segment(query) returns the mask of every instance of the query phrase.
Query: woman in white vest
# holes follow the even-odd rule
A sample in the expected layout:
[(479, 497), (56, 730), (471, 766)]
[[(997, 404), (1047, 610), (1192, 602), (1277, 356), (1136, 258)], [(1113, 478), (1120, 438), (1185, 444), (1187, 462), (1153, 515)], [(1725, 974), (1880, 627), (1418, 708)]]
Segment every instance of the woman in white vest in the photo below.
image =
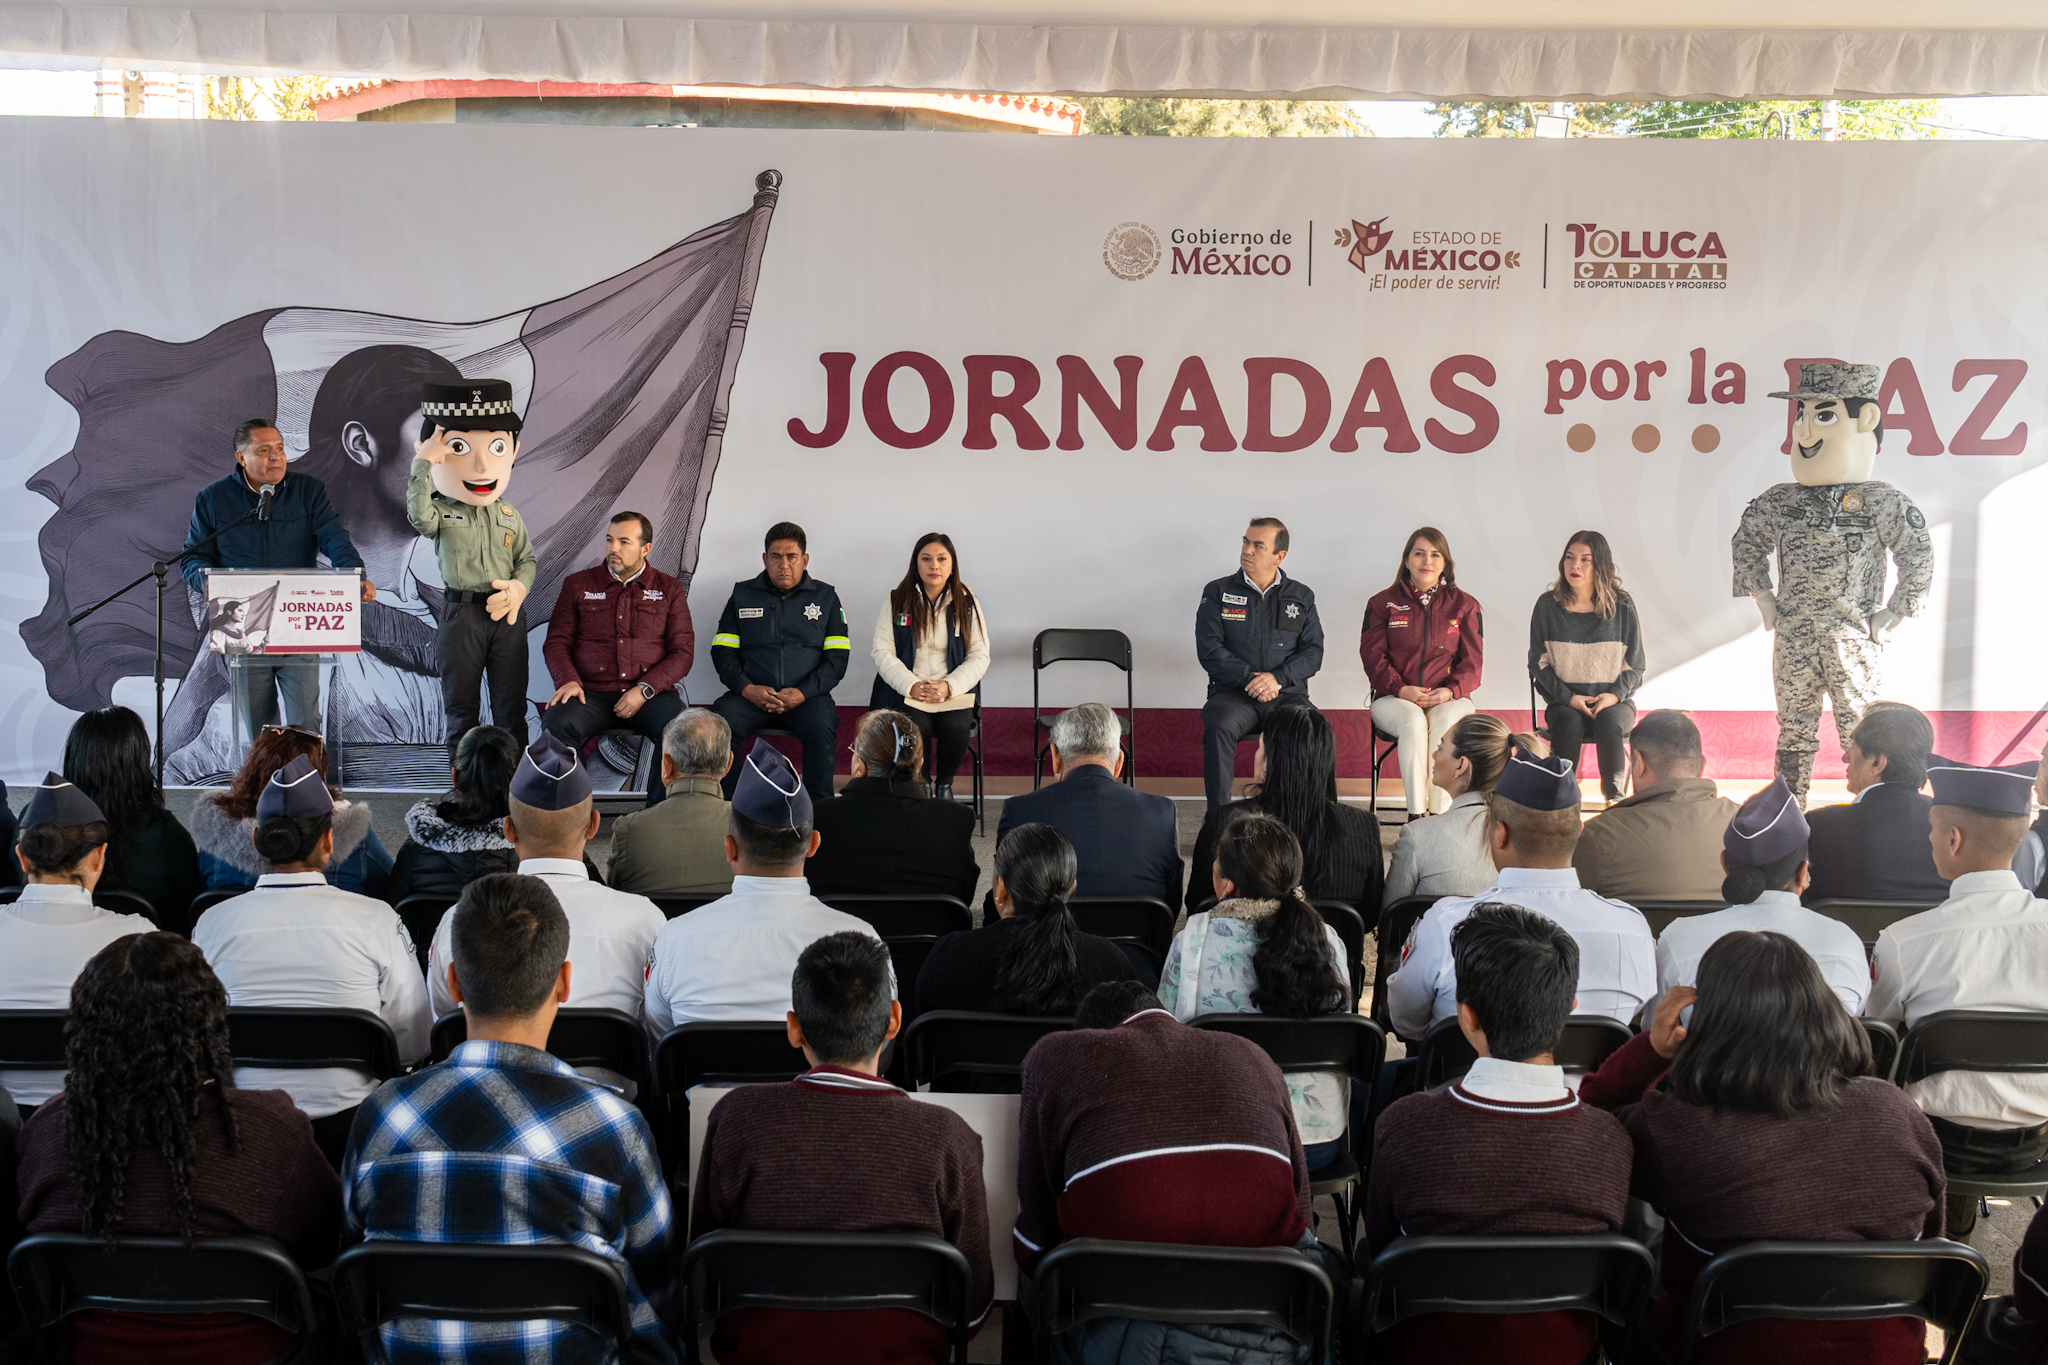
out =
[(978, 685), (990, 665), (989, 638), (976, 596), (961, 581), (953, 542), (945, 533), (929, 532), (917, 541), (906, 576), (885, 600), (876, 624), (870, 653), (877, 670), (869, 710), (896, 710), (908, 715), (921, 731), (926, 755), (936, 754), (936, 764), (927, 759), (926, 776), (938, 799), (951, 799), (953, 780), (966, 752)]

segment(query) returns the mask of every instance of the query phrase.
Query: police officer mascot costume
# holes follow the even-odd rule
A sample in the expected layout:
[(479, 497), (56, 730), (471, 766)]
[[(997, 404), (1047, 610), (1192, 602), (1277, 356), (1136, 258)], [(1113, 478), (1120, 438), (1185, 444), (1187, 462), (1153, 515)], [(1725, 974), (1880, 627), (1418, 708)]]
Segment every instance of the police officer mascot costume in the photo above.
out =
[[(1798, 401), (1791, 462), (1795, 482), (1777, 484), (1748, 504), (1732, 541), (1735, 595), (1754, 598), (1768, 630), (1774, 631), (1773, 669), (1779, 731), (1775, 768), (1803, 808), (1810, 782), (1823, 696), (1830, 698), (1843, 748), (1875, 694), (1883, 640), (1900, 619), (1917, 614), (1932, 576), (1932, 552), (1924, 516), (1905, 492), (1871, 477), (1883, 435), (1877, 365), (1818, 363), (1801, 365), (1797, 389), (1769, 395)], [(1888, 553), (1897, 566), (1897, 583), (1888, 600), (1884, 595)], [(1774, 549), (1778, 558), (1775, 590), (1770, 559)]]
[(479, 723), (482, 685), (488, 672), (493, 722), (526, 744), (528, 652), (523, 604), (535, 581), (537, 561), (523, 517), (503, 499), (518, 449), (522, 420), (514, 408), (511, 384), (501, 380), (477, 380), (456, 384), (423, 384), (421, 438), (408, 483), (408, 517), (415, 530), (433, 540), (446, 595), (438, 634), (447, 745), (452, 759), (461, 736)]

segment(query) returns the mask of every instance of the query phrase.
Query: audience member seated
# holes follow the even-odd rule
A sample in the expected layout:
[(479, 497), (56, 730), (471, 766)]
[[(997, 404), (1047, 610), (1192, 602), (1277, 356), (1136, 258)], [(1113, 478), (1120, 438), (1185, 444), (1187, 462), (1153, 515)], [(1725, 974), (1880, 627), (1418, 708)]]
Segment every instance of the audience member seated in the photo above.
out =
[(1380, 906), (1384, 881), (1384, 858), (1377, 819), (1369, 809), (1346, 805), (1337, 800), (1335, 735), (1324, 713), (1311, 707), (1280, 707), (1266, 718), (1254, 765), (1254, 783), (1243, 800), (1207, 811), (1188, 872), (1186, 908), (1193, 911), (1219, 895), (1209, 878), (1220, 833), (1233, 814), (1258, 813), (1280, 820), (1294, 835), (1304, 855), (1301, 887), (1310, 900), (1336, 900), (1370, 913)]
[[(2038, 1012), (2048, 1009), (2048, 904), (2020, 884), (2010, 865), (2027, 827), (2031, 783), (2023, 774), (1951, 764), (1932, 768), (1931, 851), (1938, 876), (1950, 882), (1950, 895), (1940, 906), (1893, 923), (1880, 933), (1873, 955), (1873, 984), (1866, 1009), (1870, 1016), (1910, 1028), (1931, 1013), (1947, 1010), (1998, 1010)], [(2025, 1173), (2048, 1154), (2048, 1075), (1950, 1071), (1914, 1083), (1907, 1092), (1931, 1118), (1951, 1173)], [(1958, 1195), (1950, 1201), (1947, 1220), (1952, 1236), (1967, 1236), (1976, 1221), (1977, 1199)]]
[[(2012, 1271), (2012, 1307), (2022, 1322), (2033, 1324), (2037, 1329), (2048, 1328), (2048, 1213), (2038, 1209), (2030, 1220), (2024, 1237), (2014, 1256)], [(2014, 1365), (2038, 1365), (2048, 1351), (2048, 1331), (2037, 1330), (2033, 1337), (2014, 1359)], [(1963, 1361), (1970, 1361), (1966, 1346)]]
[[(226, 793), (201, 799), (193, 807), (191, 831), (199, 852), (200, 869), (209, 888), (256, 886), (263, 875), (277, 870), (254, 851), (252, 837), (258, 820), (257, 802), (273, 775), (295, 759), (306, 758), (316, 771), (326, 771), (325, 745), (319, 736), (290, 726), (266, 726), (253, 741), (240, 771)], [(334, 854), (324, 875), (329, 884), (362, 896), (385, 896), (392, 860), (374, 832), (372, 813), (368, 805), (348, 802), (333, 790)]]
[[(18, 835), (17, 823), (7, 796), (6, 784), (0, 780), (0, 840), (4, 840), (4, 845), (10, 848), (15, 845)], [(0, 857), (0, 887), (17, 886), (23, 885), (19, 865)]]
[[(336, 1254), (340, 1224), (339, 1184), (315, 1142), (306, 1117), (281, 1091), (234, 1087), (223, 987), (195, 946), (174, 933), (150, 932), (116, 939), (86, 962), (71, 992), (65, 1045), (70, 1078), (64, 1092), (41, 1106), (21, 1130), (18, 1178), (25, 1231), (188, 1238), (253, 1236), (274, 1239), (306, 1271), (324, 1267)], [(252, 1316), (233, 1313), (157, 1315), (87, 1312), (71, 1317), (69, 1360), (85, 1365), (250, 1365), (282, 1357), (293, 1335)]]
[(1850, 802), (1817, 808), (1807, 815), (1812, 831), (1812, 880), (1807, 894), (1814, 899), (1837, 898), (1939, 902), (1949, 895), (1948, 881), (1937, 873), (1928, 842), (1930, 798), (1920, 793), (1926, 782), (1934, 736), (1928, 717), (1908, 705), (1880, 702), (1867, 709), (1853, 733), (1844, 755)]
[(498, 726), (478, 726), (466, 732), (458, 742), (448, 796), (417, 802), (406, 814), (408, 839), (397, 852), (384, 896), (394, 906), (414, 893), (458, 898), (464, 886), (484, 875), (515, 870), (518, 857), (501, 829), (507, 813), (506, 793), (523, 753), (515, 736)]
[[(674, 1360), (674, 1340), (657, 1313), (673, 1272), (674, 1214), (650, 1131), (639, 1109), (544, 1051), (557, 1010), (571, 996), (570, 923), (553, 891), (539, 877), (494, 873), (467, 887), (452, 917), (453, 991), (466, 1016), (467, 1036), (446, 1062), (385, 1083), (361, 1106), (343, 1165), (343, 1206), (350, 1238), (505, 1245), (569, 1244), (600, 1252), (624, 1269), (637, 1359)], [(608, 1360), (611, 1354), (583, 1328), (560, 1322), (475, 1323), (402, 1318), (380, 1329), (385, 1359), (393, 1365), (455, 1365), (484, 1360)]]
[(151, 742), (141, 717), (129, 708), (116, 706), (83, 713), (73, 725), (65, 745), (63, 776), (105, 812), (108, 828), (105, 867), (99, 881), (100, 890), (131, 892), (146, 899), (168, 926), (186, 929), (190, 903), (206, 888), (193, 838), (165, 806), (153, 772)]
[(1722, 897), (1729, 909), (1675, 918), (1664, 930), (1657, 942), (1658, 989), (1694, 985), (1700, 959), (1713, 942), (1732, 931), (1778, 932), (1801, 945), (1815, 961), (1829, 986), (1852, 1016), (1860, 1015), (1870, 986), (1870, 966), (1860, 937), (1846, 924), (1802, 907), (1799, 898), (1809, 883), (1809, 826), (1786, 782), (1780, 777), (1745, 801), (1724, 833)]
[[(21, 839), (13, 854), (27, 880), (17, 899), (0, 907), (0, 1009), (65, 1009), (80, 970), (106, 945), (127, 936), (152, 932), (157, 927), (142, 916), (115, 913), (96, 907), (91, 899), (108, 857), (108, 823), (99, 807), (79, 789), (50, 772), (23, 813)], [(36, 1107), (63, 1089), (63, 1071), (13, 1071), (5, 1074), (5, 1083), (18, 1105)]]
[(1053, 1017), (1072, 1016), (1083, 994), (1100, 983), (1134, 979), (1137, 974), (1118, 944), (1078, 929), (1068, 903), (1077, 875), (1073, 849), (1061, 832), (1042, 824), (1025, 824), (1009, 831), (995, 854), (993, 899), (1000, 918), (984, 927), (947, 934), (936, 941), (915, 982), (917, 1010), (959, 1010)]
[(1571, 864), (1580, 829), (1576, 773), (1564, 761), (1517, 750), (1488, 800), (1484, 834), (1499, 873), (1494, 886), (1475, 898), (1442, 899), (1418, 920), (1408, 942), (1401, 967), (1388, 980), (1390, 1018), (1401, 1037), (1417, 1041), (1431, 1025), (1456, 1014), (1456, 979), (1450, 932), (1481, 901), (1512, 904), (1541, 913), (1571, 935), (1579, 948), (1578, 1010), (1628, 1023), (1656, 990), (1654, 938), (1643, 916), (1632, 907), (1582, 888)]
[[(787, 1084), (741, 1086), (721, 1099), (707, 1121), (693, 1195), (692, 1238), (727, 1228), (780, 1232), (929, 1233), (959, 1248), (971, 1268), (971, 1312), (978, 1325), (994, 1297), (981, 1139), (967, 1122), (945, 1107), (917, 1102), (880, 1076), (880, 1050), (901, 1026), (901, 1005), (893, 1001), (887, 948), (866, 935), (836, 932), (809, 945), (796, 961), (787, 1020), (789, 1042), (802, 1050), (811, 1070)], [(828, 1356), (839, 1365), (881, 1365), (948, 1360), (946, 1329), (911, 1310), (802, 1311), (742, 1309), (718, 1320), (712, 1347), (721, 1365), (778, 1365)]]
[[(1300, 1018), (1348, 1011), (1352, 1005), (1343, 942), (1302, 895), (1302, 850), (1290, 830), (1274, 817), (1246, 812), (1243, 802), (1222, 809), (1237, 812), (1216, 841), (1210, 873), (1221, 897), (1210, 910), (1190, 915), (1168, 953), (1158, 993), (1163, 1008), (1183, 1022), (1205, 1013), (1254, 1013)], [(1310, 1173), (1322, 1171), (1341, 1155), (1349, 1101), (1347, 1079), (1339, 1073), (1286, 1073), (1291, 1109)]]
[[(1266, 1053), (1244, 1038), (1184, 1026), (1139, 982), (1098, 985), (1081, 1000), (1073, 1031), (1051, 1035), (1035, 1045), (1024, 1061), (1019, 1126), (1017, 1216), (1013, 1250), (1024, 1275), (1019, 1297), (1029, 1298), (1028, 1275), (1040, 1256), (1064, 1240), (1078, 1238), (1239, 1247), (1294, 1247), (1314, 1256), (1309, 1180), (1283, 1077)], [(1056, 1343), (1054, 1360), (1095, 1365), (1158, 1365), (1166, 1361), (1226, 1359), (1234, 1365), (1310, 1365), (1306, 1347), (1268, 1329), (1101, 1319), (1079, 1325)]]
[[(213, 906), (201, 915), (191, 937), (224, 985), (233, 1006), (357, 1009), (374, 1012), (391, 1024), (402, 1060), (410, 1064), (426, 1054), (432, 1016), (414, 945), (390, 904), (329, 885), (323, 876), (334, 855), (333, 801), (312, 760), (301, 754), (273, 772), (258, 799), (252, 841), (267, 870), (253, 890)], [(242, 1068), (236, 1083), (249, 1089), (283, 1089), (314, 1121), (314, 1135), (331, 1160), (339, 1161), (355, 1107), (375, 1089), (375, 1080), (352, 1068), (271, 1069)]]
[(1641, 717), (1630, 732), (1630, 776), (1632, 793), (1586, 823), (1573, 860), (1582, 885), (1605, 896), (1632, 903), (1648, 900), (1713, 900), (1719, 896), (1721, 839), (1737, 804), (1718, 795), (1715, 782), (1701, 776), (1704, 760), (1699, 729), (1685, 712), (1659, 709)]
[[(1480, 1058), (1454, 1085), (1397, 1100), (1380, 1116), (1375, 1133), (1365, 1216), (1366, 1246), (1374, 1256), (1402, 1236), (1513, 1236), (1585, 1234), (1620, 1231), (1627, 1213), (1631, 1140), (1613, 1116), (1579, 1101), (1553, 1059), (1573, 1007), (1580, 957), (1572, 937), (1540, 914), (1515, 906), (1481, 903), (1453, 931), (1459, 1028)], [(1427, 1315), (1410, 1319), (1379, 1340), (1376, 1358), (1387, 1362), (1500, 1361), (1524, 1365), (1575, 1365), (1588, 1358), (1597, 1342), (1597, 1322), (1586, 1312), (1509, 1315)], [(1480, 1173), (1511, 1168), (1517, 1173), (1513, 1196), (1505, 1199)]]
[[(517, 851), (517, 873), (542, 880), (556, 896), (571, 927), (568, 957), (576, 978), (570, 1008), (620, 1010), (637, 1019), (642, 1016), (649, 953), (666, 920), (653, 901), (591, 880), (583, 852), (601, 824), (586, 769), (575, 754), (552, 733), (543, 732), (522, 754), (509, 787), (503, 833)], [(430, 949), (427, 975), (434, 1016), (439, 1017), (456, 1007), (449, 976), (454, 916), (452, 911), (441, 919)], [(597, 1074), (594, 1078), (619, 1084), (623, 1078)]]
[(1534, 736), (1511, 734), (1504, 723), (1492, 715), (1474, 714), (1455, 723), (1439, 744), (1432, 758), (1431, 783), (1453, 797), (1447, 810), (1430, 818), (1411, 820), (1400, 828), (1383, 891), (1383, 907), (1409, 897), (1476, 896), (1492, 885), (1496, 871), (1485, 838), (1486, 798), (1505, 771), (1509, 758), (1518, 746), (1535, 753), (1539, 747)]
[(941, 894), (972, 902), (980, 871), (971, 845), (976, 820), (971, 806), (931, 797), (929, 788), (916, 777), (924, 761), (924, 742), (918, 727), (906, 714), (878, 709), (862, 716), (852, 747), (851, 778), (835, 799), (816, 806), (813, 819), (822, 844), (805, 872), (815, 894)]
[(734, 762), (730, 727), (721, 716), (704, 708), (689, 708), (663, 728), (660, 763), (666, 797), (652, 807), (622, 815), (614, 822), (607, 882), (617, 889), (647, 896), (669, 897), (723, 895), (732, 889), (732, 870), (724, 855), (723, 842), (731, 810), (720, 785)]
[(678, 1024), (699, 1020), (772, 1021), (789, 1013), (790, 966), (810, 943), (835, 932), (856, 932), (879, 938), (867, 922), (831, 909), (811, 895), (805, 876), (806, 860), (819, 849), (810, 796), (790, 762), (764, 740), (758, 739), (743, 764), (734, 791), (724, 853), (735, 876), (731, 894), (665, 923), (655, 941), (645, 976), (645, 1019), (656, 1038)]
[[(1697, 989), (1675, 987), (1660, 1000), (1649, 1029), (1637, 1035), (1580, 1085), (1581, 1100), (1616, 1111), (1634, 1144), (1632, 1192), (1664, 1216), (1660, 1284), (1651, 1319), (1670, 1359), (1694, 1278), (1715, 1253), (1748, 1241), (1911, 1241), (1942, 1236), (1945, 1183), (1940, 1148), (1926, 1119), (1900, 1090), (1871, 1072), (1871, 1055), (1865, 1031), (1845, 1011), (1807, 952), (1783, 934), (1737, 931), (1721, 937), (1700, 960)], [(1756, 1321), (1736, 1324), (1706, 1339), (1691, 1359), (1701, 1365), (1780, 1361), (1917, 1365), (1925, 1359), (1926, 1331), (1917, 1319), (1897, 1318), (1843, 1323)], [(1690, 1027), (1679, 1022), (1690, 1005)]]
[(1059, 714), (1050, 734), (1053, 784), (1005, 800), (998, 830), (998, 844), (1015, 827), (1038, 822), (1057, 828), (1075, 848), (1079, 872), (1077, 895), (1084, 897), (1150, 897), (1175, 907), (1181, 900), (1183, 869), (1177, 842), (1177, 814), (1171, 798), (1143, 793), (1118, 780), (1124, 764), (1120, 723), (1113, 709), (1100, 703), (1086, 703)]
[(2038, 897), (2048, 886), (2048, 746), (2044, 746), (2043, 759), (2035, 763), (2034, 794), (2036, 805), (2041, 811), (2024, 837), (2021, 849), (2015, 858), (2015, 871), (2024, 886), (2032, 888)]

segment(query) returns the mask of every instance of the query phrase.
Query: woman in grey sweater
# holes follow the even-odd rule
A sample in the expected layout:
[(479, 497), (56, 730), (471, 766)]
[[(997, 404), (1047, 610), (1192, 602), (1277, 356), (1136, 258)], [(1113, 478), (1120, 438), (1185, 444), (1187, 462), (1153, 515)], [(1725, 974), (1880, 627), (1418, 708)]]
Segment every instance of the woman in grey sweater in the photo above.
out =
[(1535, 603), (1530, 630), (1529, 668), (1535, 689), (1543, 696), (1551, 753), (1576, 765), (1584, 742), (1590, 737), (1597, 747), (1603, 797), (1609, 804), (1620, 798), (1626, 760), (1624, 747), (1636, 715), (1631, 699), (1643, 680), (1645, 660), (1637, 614), (1629, 594), (1621, 588), (1607, 540), (1600, 532), (1587, 530), (1573, 534), (1559, 562), (1559, 578)]

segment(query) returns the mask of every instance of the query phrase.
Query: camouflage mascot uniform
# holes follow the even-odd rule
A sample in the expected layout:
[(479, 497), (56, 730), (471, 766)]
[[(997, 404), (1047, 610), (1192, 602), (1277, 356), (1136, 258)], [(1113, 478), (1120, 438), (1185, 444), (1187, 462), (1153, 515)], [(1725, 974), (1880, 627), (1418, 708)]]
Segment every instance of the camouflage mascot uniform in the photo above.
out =
[[(1883, 431), (1875, 364), (1802, 364), (1796, 391), (1769, 396), (1797, 399), (1801, 410), (1794, 426), (1793, 483), (1777, 484), (1748, 504), (1732, 541), (1735, 595), (1755, 597), (1767, 629), (1775, 630), (1773, 665), (1778, 727), (1776, 770), (1804, 807), (1816, 752), (1823, 694), (1832, 699), (1836, 727), (1844, 747), (1875, 692), (1883, 638), (1899, 619), (1917, 614), (1932, 577), (1932, 553), (1924, 516), (1908, 496), (1888, 483), (1870, 480)], [(1888, 551), (1898, 566), (1898, 582), (1888, 602), (1884, 598)], [(1779, 561), (1774, 595), (1770, 559), (1774, 548)]]

